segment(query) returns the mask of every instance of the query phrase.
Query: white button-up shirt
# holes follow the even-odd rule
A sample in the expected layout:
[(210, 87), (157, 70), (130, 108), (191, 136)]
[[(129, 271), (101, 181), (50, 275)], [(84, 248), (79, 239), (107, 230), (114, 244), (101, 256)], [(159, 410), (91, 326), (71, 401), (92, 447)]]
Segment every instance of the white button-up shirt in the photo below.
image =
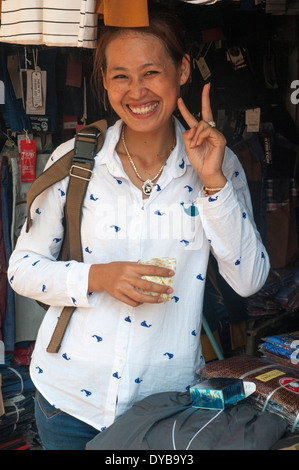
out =
[[(201, 182), (186, 156), (182, 139), (183, 127), (176, 121), (177, 144), (149, 198), (143, 200), (141, 191), (131, 183), (124, 171), (115, 147), (119, 139), (122, 124), (119, 120), (114, 126), (108, 129), (104, 145), (95, 159), (94, 175), (89, 184), (82, 211), (81, 239), (84, 256), (84, 263), (56, 261), (63, 235), (62, 221), (68, 178), (54, 185), (36, 199), (32, 208), (33, 224), (28, 234), (23, 229), (10, 260), (8, 277), (11, 285), (20, 295), (31, 297), (51, 305), (41, 325), (31, 363), (31, 377), (37, 388), (52, 405), (86, 422), (100, 430), (108, 426), (135, 402), (152, 393), (174, 390), (185, 391), (197, 381), (196, 373), (204, 363), (201, 350), (200, 338), (204, 289), (210, 249), (218, 261), (220, 272), (228, 283), (242, 296), (248, 296), (259, 290), (265, 281), (269, 270), (269, 260), (253, 221), (252, 209), (244, 172), (237, 158), (230, 150), (226, 149), (223, 168), (227, 181), (226, 186), (214, 196), (204, 197)], [(88, 293), (88, 275), (91, 264), (118, 261), (144, 261), (163, 257), (176, 258), (176, 273), (173, 279), (174, 291), (170, 301), (160, 304), (145, 304), (133, 308), (103, 292)], [(60, 351), (56, 354), (47, 353), (46, 349), (63, 306), (77, 306), (65, 335)], [(49, 160), (50, 164), (70, 150), (75, 143), (72, 139), (56, 149)]]

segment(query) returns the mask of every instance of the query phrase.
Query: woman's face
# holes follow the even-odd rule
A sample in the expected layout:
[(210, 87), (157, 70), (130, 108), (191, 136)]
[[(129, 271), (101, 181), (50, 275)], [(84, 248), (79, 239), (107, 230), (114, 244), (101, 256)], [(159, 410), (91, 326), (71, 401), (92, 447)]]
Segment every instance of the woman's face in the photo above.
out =
[(106, 61), (107, 67), (103, 76), (104, 86), (108, 93), (110, 104), (118, 115), (131, 128), (141, 132), (146, 132), (162, 128), (171, 122), (171, 116), (176, 106), (177, 100), (180, 94), (180, 86), (187, 81), (190, 69), (188, 61), (185, 57), (179, 67), (174, 64), (162, 42), (157, 38), (151, 35), (134, 32), (128, 32), (117, 37), (110, 42), (106, 50)]

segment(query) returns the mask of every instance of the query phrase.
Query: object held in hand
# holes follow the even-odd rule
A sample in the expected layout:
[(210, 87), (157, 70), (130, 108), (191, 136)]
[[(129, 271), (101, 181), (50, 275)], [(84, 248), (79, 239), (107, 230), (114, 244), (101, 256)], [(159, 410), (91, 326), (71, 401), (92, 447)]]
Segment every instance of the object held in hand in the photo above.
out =
[[(144, 261), (139, 261), (140, 264), (149, 265), (153, 265), (161, 267), (169, 268), (175, 272), (176, 268), (176, 259), (169, 257), (164, 257), (162, 258), (154, 258), (148, 261), (142, 262)], [(172, 277), (152, 276), (143, 276), (142, 278), (149, 281), (157, 283), (161, 285), (166, 285), (173, 288), (173, 281)], [(171, 296), (167, 294), (151, 292), (142, 291), (143, 293), (148, 294), (154, 296), (159, 296), (163, 298), (165, 302), (171, 301)]]

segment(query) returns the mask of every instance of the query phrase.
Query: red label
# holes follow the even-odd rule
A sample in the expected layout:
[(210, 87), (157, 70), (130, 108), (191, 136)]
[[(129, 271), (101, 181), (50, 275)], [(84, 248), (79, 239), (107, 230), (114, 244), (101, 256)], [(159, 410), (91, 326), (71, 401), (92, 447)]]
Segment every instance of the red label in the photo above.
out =
[(36, 140), (32, 140), (29, 142), (23, 139), (20, 143), (21, 159), (20, 164), (21, 162), (21, 182), (33, 182), (35, 179), (36, 152)]
[(279, 380), (279, 382), (282, 386), (288, 390), (293, 392), (299, 394), (299, 379), (293, 378), (283, 378)]

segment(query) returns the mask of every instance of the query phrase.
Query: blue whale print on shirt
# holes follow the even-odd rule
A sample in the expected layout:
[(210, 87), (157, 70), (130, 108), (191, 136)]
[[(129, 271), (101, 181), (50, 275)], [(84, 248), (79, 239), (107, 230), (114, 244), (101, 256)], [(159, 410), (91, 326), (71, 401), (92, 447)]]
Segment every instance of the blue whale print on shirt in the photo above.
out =
[(96, 342), (100, 342), (104, 339), (103, 338), (97, 335), (92, 335), (92, 338), (94, 338), (98, 341)]
[(153, 325), (149, 324), (149, 326), (145, 320), (142, 322), (141, 321), (141, 326), (148, 328), (149, 328)]
[(32, 265), (32, 266), (36, 266), (40, 261), (41, 260), (39, 260), (35, 261)]
[(81, 389), (80, 391), (86, 394), (84, 395), (87, 397), (88, 397), (93, 394), (89, 391), (85, 389)]
[(135, 383), (141, 383), (143, 380), (138, 377), (138, 378), (135, 379)]
[(183, 158), (182, 161), (179, 165), (180, 168), (183, 169), (185, 165), (185, 162)]
[(115, 225), (112, 225), (109, 227), (114, 229), (116, 233), (120, 231), (122, 229), (120, 227)]
[(169, 357), (167, 358), (171, 359), (175, 356), (171, 353), (166, 352), (167, 353), (165, 353), (162, 355)]
[(112, 374), (114, 378), (120, 379), (121, 378), (118, 374), (118, 372), (116, 372)]
[(202, 281), (206, 280), (205, 279), (202, 275), (203, 274), (199, 274), (195, 277), (198, 279)]
[(89, 254), (93, 253), (92, 252), (89, 248), (88, 245), (85, 249), (85, 252)]
[(241, 262), (239, 258), (238, 260), (236, 260), (235, 264), (236, 266), (241, 264), (239, 263)]
[(62, 356), (65, 360), (69, 361), (70, 359), (67, 355), (67, 353), (63, 353)]
[(40, 367), (36, 366), (38, 367), (34, 367), (37, 369), (38, 373), (39, 374), (43, 373), (43, 371)]
[(65, 192), (61, 189), (59, 187), (58, 191), (60, 192), (61, 197), (65, 196)]
[(125, 317), (124, 321), (129, 322), (127, 323), (131, 323), (131, 319), (130, 316), (126, 316), (128, 317)]
[(182, 202), (180, 203), (183, 208), (184, 212), (188, 215), (192, 217), (198, 216), (199, 214), (198, 208), (197, 208), (193, 203), (188, 206), (190, 207), (186, 207), (184, 206), (184, 202)]
[(35, 211), (35, 213), (40, 215), (41, 213), (40, 209), (38, 207)]
[(218, 197), (217, 195), (215, 198), (211, 197), (208, 198), (208, 201), (211, 202), (217, 201)]
[(189, 192), (193, 191), (193, 188), (191, 186), (187, 185), (183, 187), (185, 188), (183, 189), (188, 189), (188, 193)]
[(100, 199), (92, 194), (90, 196), (90, 200), (94, 201), (98, 201), (96, 200)]

